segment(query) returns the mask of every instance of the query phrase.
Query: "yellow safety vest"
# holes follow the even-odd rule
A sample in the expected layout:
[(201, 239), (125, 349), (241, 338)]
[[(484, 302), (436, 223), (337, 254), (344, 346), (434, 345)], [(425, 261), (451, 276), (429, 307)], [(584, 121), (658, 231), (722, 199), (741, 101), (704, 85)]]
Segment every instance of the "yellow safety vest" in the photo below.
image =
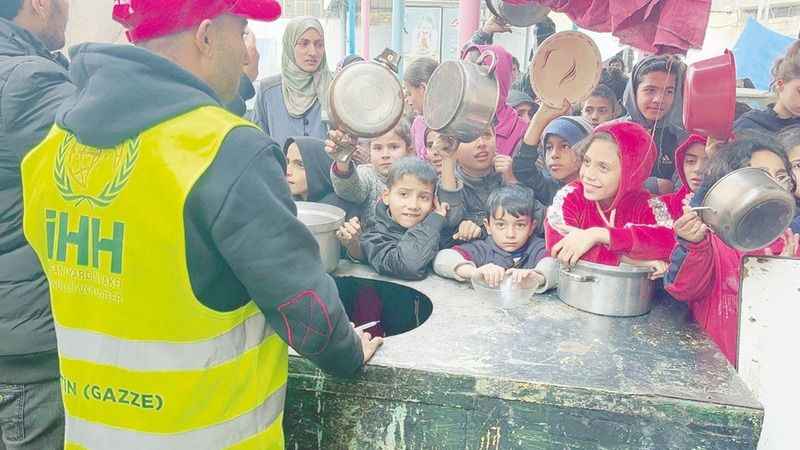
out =
[(287, 374), (287, 347), (253, 302), (232, 312), (216, 312), (199, 303), (191, 287), (186, 260), (184, 208), (189, 191), (213, 161), (225, 137), (235, 127), (252, 125), (218, 107), (202, 107), (158, 125), (113, 148), (99, 149), (81, 144), (74, 135), (55, 125), (46, 139), (25, 158), (22, 165), (25, 234), (42, 263), (48, 279), (57, 334), (68, 449), (163, 450), (188, 449), (284, 449), (282, 420)]

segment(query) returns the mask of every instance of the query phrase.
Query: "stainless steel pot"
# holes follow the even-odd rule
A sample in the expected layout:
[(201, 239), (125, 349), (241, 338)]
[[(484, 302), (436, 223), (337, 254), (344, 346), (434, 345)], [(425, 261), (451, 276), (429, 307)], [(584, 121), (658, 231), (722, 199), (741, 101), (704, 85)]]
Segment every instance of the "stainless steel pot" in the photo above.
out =
[(338, 265), (340, 254), (340, 244), (336, 236), (336, 232), (343, 224), (345, 220), (345, 211), (337, 207), (325, 204), (308, 202), (296, 202), (298, 218), (311, 232), (319, 245), (321, 259), (323, 266), (327, 272), (331, 272), (335, 271)]
[(707, 193), (698, 212), (702, 221), (726, 243), (732, 247), (745, 252), (764, 248), (777, 239), (790, 225), (795, 213), (795, 202), (792, 194), (777, 182), (766, 172), (757, 168), (741, 168), (723, 177), (712, 186)]
[(499, 18), (503, 22), (511, 26), (524, 28), (529, 27), (544, 20), (550, 12), (550, 8), (533, 3), (521, 5), (517, 5), (505, 2), (501, 0), (486, 0), (486, 6), (493, 15)]
[(495, 52), (487, 51), (480, 54), (476, 61), (482, 61), (488, 57), (492, 60), (488, 68), (471, 61), (460, 60), (443, 62), (435, 71), (428, 82), (424, 104), (424, 120), (429, 128), (443, 135), (454, 137), (460, 142), (471, 142), (477, 139), (493, 122), (499, 97), (499, 87), (494, 75), (497, 59)]
[(361, 61), (348, 65), (336, 75), (329, 88), (329, 100), (330, 116), (335, 127), (351, 135), (366, 138), (375, 138), (383, 135), (392, 130), (401, 119), (404, 109), (405, 98), (402, 86), (397, 76), (397, 70), (400, 59), (398, 54), (386, 48), (374, 61)]
[(654, 282), (648, 278), (653, 269), (628, 265), (612, 266), (580, 261), (571, 270), (562, 266), (559, 275), (558, 296), (564, 303), (578, 309), (599, 315), (621, 317), (627, 317), (644, 315), (650, 311), (654, 290)]

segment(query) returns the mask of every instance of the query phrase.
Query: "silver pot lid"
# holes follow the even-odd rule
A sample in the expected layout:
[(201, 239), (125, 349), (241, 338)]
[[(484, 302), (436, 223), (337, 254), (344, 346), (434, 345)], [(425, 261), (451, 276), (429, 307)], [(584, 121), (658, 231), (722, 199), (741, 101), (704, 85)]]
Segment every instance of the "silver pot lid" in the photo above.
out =
[(492, 13), (496, 15), (505, 22), (510, 25), (515, 27), (526, 28), (536, 24), (544, 20), (550, 12), (550, 8), (535, 4), (530, 4), (518, 5), (499, 0), (486, 0), (487, 5)]
[(435, 131), (441, 130), (451, 123), (459, 111), (464, 96), (465, 80), (464, 70), (460, 61), (448, 61), (439, 65), (432, 75), (428, 83), (423, 109), (425, 122), (428, 127)]
[(331, 85), (330, 104), (332, 115), (338, 125), (360, 137), (371, 138), (378, 137), (392, 130), (403, 115), (405, 98), (401, 84), (394, 73), (384, 64), (364, 60), (350, 65), (338, 73)]
[[(624, 263), (617, 266), (613, 266), (580, 260), (571, 271), (582, 271), (588, 273), (610, 275), (620, 277), (646, 277), (653, 271), (652, 268), (636, 266)], [(561, 268), (562, 271), (568, 271), (568, 269), (562, 265)]]

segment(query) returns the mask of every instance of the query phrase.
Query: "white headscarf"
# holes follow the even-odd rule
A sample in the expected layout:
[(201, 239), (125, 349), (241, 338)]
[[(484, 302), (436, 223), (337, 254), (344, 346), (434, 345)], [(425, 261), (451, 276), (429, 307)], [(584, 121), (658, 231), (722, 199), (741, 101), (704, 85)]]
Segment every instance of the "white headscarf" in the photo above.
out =
[(328, 91), (332, 77), (327, 64), (327, 56), (323, 54), (320, 64), (316, 72), (310, 73), (304, 71), (296, 64), (294, 49), (301, 36), (310, 29), (316, 29), (324, 39), (324, 31), (321, 24), (316, 18), (308, 17), (302, 17), (291, 20), (288, 24), (283, 37), (282, 76), (282, 90), (285, 104), (290, 116), (297, 118), (302, 117), (312, 108), (316, 101), (320, 102), (322, 108), (323, 120), (327, 115)]

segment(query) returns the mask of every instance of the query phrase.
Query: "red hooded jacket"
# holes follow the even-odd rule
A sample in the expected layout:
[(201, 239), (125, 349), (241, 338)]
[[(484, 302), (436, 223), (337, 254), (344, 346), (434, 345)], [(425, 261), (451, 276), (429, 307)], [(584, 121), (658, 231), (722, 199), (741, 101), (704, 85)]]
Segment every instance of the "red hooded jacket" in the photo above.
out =
[(692, 145), (699, 144), (706, 145), (707, 138), (699, 135), (693, 134), (675, 150), (675, 169), (682, 182), (682, 187), (676, 192), (663, 195), (658, 198), (667, 208), (672, 219), (676, 220), (683, 215), (683, 207), (688, 205), (692, 198), (692, 192), (689, 186), (684, 169), (684, 164), (687, 151)]
[(644, 181), (649, 177), (656, 159), (656, 148), (648, 132), (641, 126), (632, 122), (615, 122), (602, 125), (595, 129), (595, 133), (605, 132), (611, 135), (618, 144), (621, 167), (620, 185), (609, 209), (603, 211), (606, 217), (615, 219), (609, 228), (600, 212), (599, 203), (584, 198), (582, 182), (576, 181), (564, 187), (557, 193), (547, 214), (545, 229), (548, 252), (564, 237), (554, 226), (564, 225), (585, 229), (596, 227), (608, 228), (610, 235), (610, 245), (596, 245), (581, 258), (586, 261), (610, 265), (620, 265), (622, 255), (641, 260), (667, 260), (675, 244), (671, 218), (664, 204), (651, 196), (643, 187)]

